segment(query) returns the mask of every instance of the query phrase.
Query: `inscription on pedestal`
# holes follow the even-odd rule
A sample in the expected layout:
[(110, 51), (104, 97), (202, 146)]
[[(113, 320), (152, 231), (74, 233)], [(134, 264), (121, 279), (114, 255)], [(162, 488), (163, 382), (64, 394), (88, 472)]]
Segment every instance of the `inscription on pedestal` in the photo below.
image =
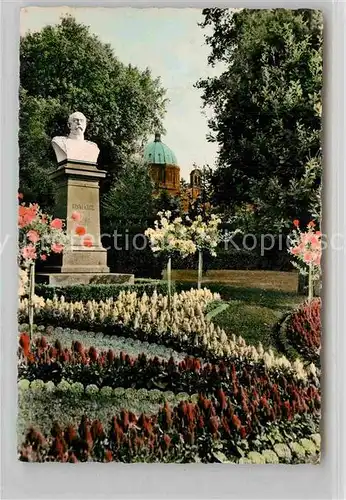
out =
[(88, 224), (93, 218), (93, 214), (89, 213), (95, 211), (95, 207), (94, 204), (74, 203), (72, 205), (72, 211), (78, 211), (81, 215), (82, 216), (81, 221), (83, 224)]
[(73, 203), (72, 205), (72, 209), (75, 210), (94, 211), (95, 209), (93, 204), (74, 203)]

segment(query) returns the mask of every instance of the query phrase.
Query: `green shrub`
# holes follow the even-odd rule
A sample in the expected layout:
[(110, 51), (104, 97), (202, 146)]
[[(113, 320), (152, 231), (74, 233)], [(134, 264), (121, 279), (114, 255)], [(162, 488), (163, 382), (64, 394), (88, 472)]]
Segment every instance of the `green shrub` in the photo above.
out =
[(156, 290), (158, 294), (162, 294), (166, 295), (168, 292), (168, 285), (166, 281), (161, 280), (139, 279), (133, 284), (99, 284), (77, 285), (72, 285), (64, 287), (53, 286), (44, 284), (35, 284), (35, 293), (40, 296), (46, 299), (52, 299), (55, 295), (58, 297), (64, 296), (67, 301), (75, 302), (80, 301), (86, 302), (88, 300), (103, 301), (110, 298), (117, 298), (121, 291), (126, 291), (135, 292), (139, 295), (145, 294), (150, 295)]
[[(217, 250), (217, 256), (213, 257), (205, 252), (203, 259), (203, 270), (264, 270), (287, 271), (292, 269), (289, 256), (286, 249), (282, 250), (275, 248), (266, 251), (264, 255), (261, 255), (259, 250), (248, 250), (241, 248), (243, 242), (239, 242), (240, 249), (232, 248), (231, 243), (227, 250), (222, 243)], [(173, 269), (197, 269), (198, 265), (198, 255), (194, 254), (183, 258), (178, 256), (173, 257), (172, 264)]]

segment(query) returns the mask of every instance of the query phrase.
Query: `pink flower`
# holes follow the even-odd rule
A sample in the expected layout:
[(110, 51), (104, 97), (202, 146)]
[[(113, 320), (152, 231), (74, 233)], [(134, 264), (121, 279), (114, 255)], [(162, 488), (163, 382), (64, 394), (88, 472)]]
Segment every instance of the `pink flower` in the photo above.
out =
[(39, 233), (35, 230), (29, 230), (27, 234), (28, 239), (33, 243), (37, 243), (40, 239), (40, 237)]
[(22, 255), (24, 259), (29, 260), (33, 260), (37, 257), (35, 245), (30, 244), (28, 245), (22, 249)]
[(307, 251), (303, 256), (304, 262), (307, 263), (311, 263), (313, 260), (313, 253), (309, 251)]
[(50, 224), (51, 228), (57, 229), (60, 230), (62, 229), (63, 223), (61, 219), (57, 218), (55, 219), (53, 219)]
[(321, 262), (321, 253), (317, 253), (319, 254), (316, 254), (313, 260), (313, 262), (316, 266), (320, 266)]
[(294, 255), (296, 255), (300, 254), (301, 250), (302, 249), (298, 246), (296, 247), (295, 247), (291, 249), (291, 253)]
[(57, 253), (61, 253), (63, 250), (64, 249), (64, 245), (59, 243), (53, 243), (51, 247), (52, 252)]
[(92, 247), (93, 245), (93, 241), (91, 236), (87, 235), (86, 235), (83, 240), (82, 243), (83, 246), (88, 247)]
[(71, 216), (72, 220), (77, 221), (75, 222), (79, 222), (81, 219), (81, 214), (79, 212), (75, 211), (73, 212), (72, 212)]
[(320, 239), (317, 236), (313, 236), (310, 240), (311, 248), (313, 249), (317, 249), (321, 247), (321, 243)]
[(42, 261), (46, 261), (47, 259), (47, 255), (43, 254), (42, 254), (40, 258)]

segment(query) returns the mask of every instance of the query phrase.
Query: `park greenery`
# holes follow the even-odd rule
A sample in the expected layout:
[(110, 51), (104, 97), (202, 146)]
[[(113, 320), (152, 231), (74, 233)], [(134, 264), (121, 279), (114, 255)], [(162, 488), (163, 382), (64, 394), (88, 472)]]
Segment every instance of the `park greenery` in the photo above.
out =
[(20, 39), (20, 131), (19, 135), (20, 157), (20, 188), (28, 201), (36, 201), (44, 207), (51, 203), (54, 189), (47, 176), (47, 169), (55, 165), (54, 156), (50, 143), (52, 136), (65, 134), (66, 116), (77, 109), (85, 114), (89, 120), (88, 131), (88, 139), (97, 143), (100, 149), (99, 165), (109, 172), (107, 189), (111, 185), (126, 161), (138, 148), (141, 143), (157, 130), (162, 130), (162, 120), (165, 109), (165, 92), (159, 80), (152, 77), (149, 69), (141, 69), (123, 64), (118, 58), (110, 46), (101, 42), (85, 25), (78, 23), (71, 17), (64, 17), (59, 25), (45, 27), (41, 31), (27, 34)]
[[(189, 186), (181, 181), (181, 196), (172, 197), (165, 191), (155, 191), (147, 165), (140, 157), (140, 146), (153, 132), (163, 129), (165, 90), (149, 71), (124, 65), (110, 47), (102, 43), (88, 28), (70, 17), (20, 39), (20, 189), (18, 215), (19, 235), (18, 258), (19, 275), (18, 338), (18, 458), (26, 462), (137, 462), (289, 464), (318, 463), (320, 459), (321, 373), (321, 299), (314, 296), (321, 277), (321, 143), (322, 21), (320, 12), (303, 9), (236, 10), (204, 8), (202, 25), (210, 51), (209, 65), (223, 64), (221, 76), (200, 80), (195, 84), (202, 92), (202, 106), (212, 108), (209, 139), (219, 143), (216, 169), (194, 165), (201, 170), (201, 195), (187, 204)], [(63, 134), (67, 114), (78, 109), (90, 119), (87, 138), (97, 143), (101, 149), (100, 166), (109, 172), (101, 193), (101, 232), (142, 236), (148, 243), (145, 249), (108, 250), (108, 262), (112, 271), (135, 274), (134, 283), (52, 286), (35, 283), (35, 265), (52, 253), (60, 254), (68, 247), (67, 222), (75, 238), (82, 238), (84, 247), (92, 247), (77, 211), (70, 222), (53, 216), (54, 186), (46, 173), (55, 165), (50, 137)], [(227, 235), (280, 233), (289, 236), (289, 247), (279, 251), (275, 245), (267, 257), (250, 250), (226, 250)], [(297, 292), (298, 273), (309, 281), (303, 295)]]
[(224, 69), (220, 76), (199, 80), (196, 85), (203, 91), (203, 104), (213, 110), (213, 117), (209, 120), (210, 132), (209, 140), (216, 141), (219, 146), (218, 166), (213, 176), (214, 203), (226, 210), (231, 210), (231, 214), (245, 206), (251, 206), (250, 217), (260, 229), (281, 230), (290, 226), (292, 220), (298, 217), (305, 225), (311, 218), (311, 201), (321, 182), (321, 142), (322, 34), (322, 14), (318, 11), (303, 9), (294, 10), (286, 9), (243, 9), (234, 13), (227, 9), (204, 9), (204, 19), (200, 27), (209, 29), (205, 40), (211, 49), (209, 64), (214, 66), (221, 62)]

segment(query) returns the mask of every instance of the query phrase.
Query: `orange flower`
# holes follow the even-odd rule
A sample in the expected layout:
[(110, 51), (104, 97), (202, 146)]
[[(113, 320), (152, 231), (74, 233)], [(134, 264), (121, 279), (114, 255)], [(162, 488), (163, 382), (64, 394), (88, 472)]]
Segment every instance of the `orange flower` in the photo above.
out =
[(299, 227), (299, 221), (300, 220), (296, 219), (294, 221), (293, 219), (293, 224), (295, 227)]
[(312, 228), (316, 226), (317, 225), (313, 222), (315, 221), (311, 221), (307, 224), (309, 225), (307, 226)]
[(84, 236), (86, 234), (86, 230), (84, 226), (77, 226), (75, 230), (76, 234), (79, 236)]
[(53, 219), (50, 224), (51, 228), (57, 229), (60, 230), (62, 229), (63, 223), (61, 219), (57, 218), (55, 219)]

